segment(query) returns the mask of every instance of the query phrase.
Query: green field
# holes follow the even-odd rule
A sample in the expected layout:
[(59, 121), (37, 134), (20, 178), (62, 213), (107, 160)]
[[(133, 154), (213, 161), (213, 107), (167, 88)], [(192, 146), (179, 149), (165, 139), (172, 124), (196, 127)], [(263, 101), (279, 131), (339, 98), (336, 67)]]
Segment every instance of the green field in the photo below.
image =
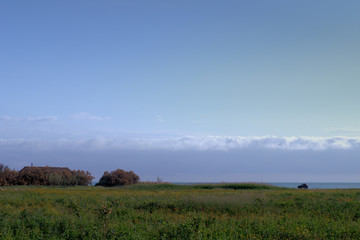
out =
[(307, 190), (283, 189), (265, 185), (247, 184), (233, 184), (186, 186), (163, 184), (140, 184), (121, 188), (85, 187), (0, 187), (0, 239), (360, 239), (360, 190)]

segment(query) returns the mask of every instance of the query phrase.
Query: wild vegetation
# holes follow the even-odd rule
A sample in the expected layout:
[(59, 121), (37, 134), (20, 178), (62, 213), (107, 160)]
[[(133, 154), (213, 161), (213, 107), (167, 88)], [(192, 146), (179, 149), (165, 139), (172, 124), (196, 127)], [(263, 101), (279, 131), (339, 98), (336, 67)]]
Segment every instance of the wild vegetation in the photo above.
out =
[[(92, 184), (93, 177), (90, 172), (79, 170), (75, 171), (64, 167), (48, 167), (50, 166), (42, 167), (25, 167), (19, 171), (13, 170), (3, 164), (0, 164), (0, 186), (23, 185), (31, 185), (54, 186), (74, 186), (78, 185), (85, 186)], [(117, 169), (110, 172), (106, 171), (100, 179), (98, 186), (103, 186), (107, 187), (128, 185), (137, 183), (140, 179), (138, 175), (131, 171), (125, 171), (121, 169)]]
[(91, 184), (91, 182), (94, 178), (88, 171), (76, 170), (70, 170), (69, 168), (51, 167), (24, 167), (21, 171), (12, 170), (0, 163), (0, 186), (19, 185), (32, 185), (55, 186), (70, 186), (81, 185), (85, 186)]
[(50, 187), (16, 186), (0, 188), (0, 239), (358, 239), (360, 235), (360, 190), (303, 190), (275, 188), (267, 185), (245, 184), (228, 184), (191, 186), (164, 184), (136, 184), (127, 186), (111, 188), (95, 187)]
[(100, 179), (98, 184), (97, 185), (109, 187), (116, 186), (121, 186), (133, 184), (137, 183), (139, 180), (139, 176), (134, 173), (135, 172), (130, 171), (128, 172), (121, 169), (118, 169), (109, 173), (108, 171), (104, 172), (103, 176)]

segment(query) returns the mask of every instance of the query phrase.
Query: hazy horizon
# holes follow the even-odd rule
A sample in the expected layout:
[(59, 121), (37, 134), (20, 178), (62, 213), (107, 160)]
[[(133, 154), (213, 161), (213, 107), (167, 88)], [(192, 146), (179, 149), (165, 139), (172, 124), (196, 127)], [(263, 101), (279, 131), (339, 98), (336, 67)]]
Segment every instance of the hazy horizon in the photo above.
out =
[(0, 2), (0, 29), (3, 36), (0, 41), (0, 162), (18, 170), (33, 163), (38, 166), (61, 166), (89, 171), (99, 180), (103, 172), (117, 169), (132, 170), (144, 181), (156, 181), (157, 177), (172, 182), (360, 182), (360, 38), (360, 2), (353, 0), (287, 1), (283, 0), (265, 1), (204, 1), (116, 1), (82, 0), (76, 1), (14, 0)]

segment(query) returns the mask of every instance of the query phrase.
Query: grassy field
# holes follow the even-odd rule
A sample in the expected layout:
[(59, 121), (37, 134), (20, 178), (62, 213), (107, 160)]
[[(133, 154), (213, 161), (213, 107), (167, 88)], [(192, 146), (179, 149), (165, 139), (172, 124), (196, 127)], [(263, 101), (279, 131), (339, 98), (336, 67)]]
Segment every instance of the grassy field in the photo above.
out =
[(151, 184), (129, 186), (121, 188), (85, 187), (0, 187), (0, 239), (360, 239), (360, 190), (306, 190), (284, 189), (264, 185), (248, 184), (233, 184), (186, 186), (163, 184)]

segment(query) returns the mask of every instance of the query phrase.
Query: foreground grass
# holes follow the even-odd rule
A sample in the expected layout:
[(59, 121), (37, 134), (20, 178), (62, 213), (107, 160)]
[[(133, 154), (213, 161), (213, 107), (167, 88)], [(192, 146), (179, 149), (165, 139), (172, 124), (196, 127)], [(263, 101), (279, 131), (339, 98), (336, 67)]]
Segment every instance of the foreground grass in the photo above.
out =
[(231, 187), (227, 184), (217, 185), (179, 186), (174, 185), (161, 184), (157, 185), (138, 185), (122, 188), (82, 187), (60, 188), (38, 187), (0, 187), (0, 239), (360, 239), (360, 190), (295, 190), (274, 188), (270, 186), (258, 185), (252, 188), (241, 188), (239, 184)]

